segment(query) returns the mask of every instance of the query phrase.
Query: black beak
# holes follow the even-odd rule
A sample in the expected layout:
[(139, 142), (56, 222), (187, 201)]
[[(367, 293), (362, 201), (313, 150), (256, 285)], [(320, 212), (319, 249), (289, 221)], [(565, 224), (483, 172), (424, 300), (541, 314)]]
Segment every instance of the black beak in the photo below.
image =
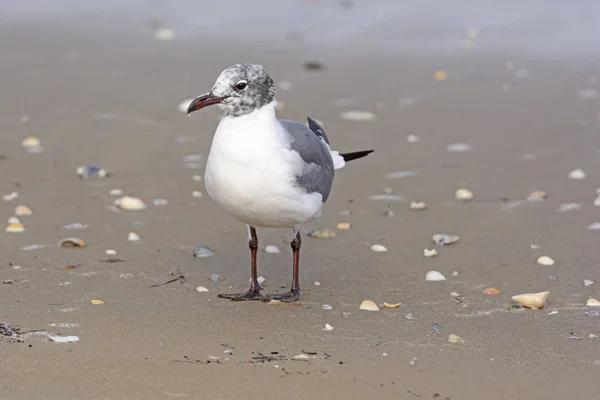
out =
[(193, 100), (188, 107), (187, 112), (188, 115), (205, 107), (219, 103), (225, 98), (223, 97), (216, 97), (210, 92), (197, 97)]

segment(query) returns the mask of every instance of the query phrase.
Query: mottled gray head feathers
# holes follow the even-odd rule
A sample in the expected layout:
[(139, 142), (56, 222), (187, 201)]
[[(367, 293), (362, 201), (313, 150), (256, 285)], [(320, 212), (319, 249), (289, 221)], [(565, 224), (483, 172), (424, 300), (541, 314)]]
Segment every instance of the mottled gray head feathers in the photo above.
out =
[(238, 116), (250, 113), (272, 102), (275, 96), (275, 84), (271, 78), (261, 65), (249, 64), (236, 64), (224, 70), (219, 76), (211, 92), (214, 97), (224, 98), (218, 105), (224, 110), (227, 115)]

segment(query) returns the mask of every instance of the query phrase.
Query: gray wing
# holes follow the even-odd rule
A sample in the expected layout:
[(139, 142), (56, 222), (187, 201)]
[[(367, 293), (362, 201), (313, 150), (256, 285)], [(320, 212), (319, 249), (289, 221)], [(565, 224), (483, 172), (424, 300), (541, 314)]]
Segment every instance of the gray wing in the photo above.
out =
[(299, 122), (287, 120), (278, 120), (290, 136), (290, 144), (291, 150), (298, 153), (304, 162), (301, 171), (296, 177), (296, 184), (302, 188), (306, 193), (320, 193), (325, 203), (330, 193), (334, 175), (334, 167), (330, 152), (326, 145), (327, 139), (323, 130), (318, 123), (313, 120), (309, 119), (309, 123), (312, 129)]

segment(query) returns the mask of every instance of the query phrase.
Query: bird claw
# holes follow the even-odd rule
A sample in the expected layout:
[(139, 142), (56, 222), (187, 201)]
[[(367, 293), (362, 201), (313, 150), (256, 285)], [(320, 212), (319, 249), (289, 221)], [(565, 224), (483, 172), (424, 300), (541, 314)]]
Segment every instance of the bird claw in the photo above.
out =
[(259, 289), (251, 289), (244, 293), (236, 293), (218, 294), (218, 298), (224, 298), (229, 299), (233, 301), (249, 301), (251, 300), (266, 301), (270, 300), (266, 298), (261, 294)]
[(298, 301), (300, 297), (300, 293), (299, 289), (295, 289), (297, 290), (292, 290), (289, 292), (282, 294), (267, 294), (267, 298), (270, 300), (275, 300), (283, 302), (293, 302)]

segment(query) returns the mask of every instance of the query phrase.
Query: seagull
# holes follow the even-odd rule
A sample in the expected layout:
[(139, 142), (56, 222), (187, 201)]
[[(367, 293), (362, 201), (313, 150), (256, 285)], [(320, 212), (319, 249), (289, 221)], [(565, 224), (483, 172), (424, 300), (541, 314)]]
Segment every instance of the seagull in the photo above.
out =
[[(205, 170), (204, 178), (207, 194), (234, 218), (247, 225), (249, 245), (251, 256), (251, 273), (250, 288), (247, 292), (234, 294), (219, 294), (218, 297), (235, 301), (252, 300), (294, 302), (300, 299), (299, 272), (299, 255), (301, 244), (300, 226), (319, 218), (331, 191), (335, 169), (343, 168), (346, 162), (366, 156), (374, 150), (370, 150), (341, 154), (330, 149), (328, 137), (320, 124), (308, 117), (308, 126), (299, 122), (277, 119), (275, 111), (276, 102), (274, 81), (261, 65), (244, 63), (234, 65), (222, 71), (210, 92), (200, 95), (191, 102), (187, 110), (188, 115), (216, 103), (224, 113), (214, 135)], [(256, 227), (293, 228), (293, 238), (290, 244), (293, 252), (293, 277), (290, 291), (284, 294), (274, 294), (263, 296), (257, 277), (257, 255), (258, 245)]]

